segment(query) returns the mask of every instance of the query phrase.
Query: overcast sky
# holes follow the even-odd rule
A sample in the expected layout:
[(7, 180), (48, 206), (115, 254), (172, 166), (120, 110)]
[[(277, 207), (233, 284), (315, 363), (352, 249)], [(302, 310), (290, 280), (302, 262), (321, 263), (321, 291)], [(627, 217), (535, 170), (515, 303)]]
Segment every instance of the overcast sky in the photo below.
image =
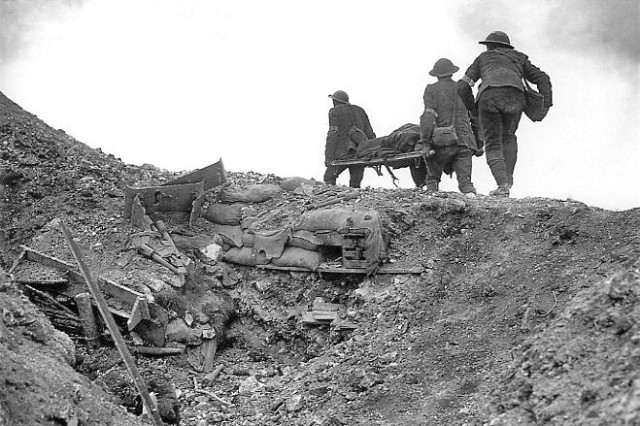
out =
[[(545, 121), (536, 124), (523, 117), (519, 131), (519, 158), (515, 174), (514, 197), (536, 196), (579, 200), (590, 205), (617, 210), (640, 206), (640, 0), (426, 1), (342, 1), (87, 0), (0, 0), (0, 90), (28, 111), (92, 147), (99, 148), (133, 164), (149, 163), (174, 171), (202, 168), (222, 158), (227, 170), (237, 172), (250, 171), (322, 179), (324, 146), (331, 103), (327, 95), (340, 88), (348, 92), (352, 102), (365, 108), (379, 137), (406, 123), (417, 123), (422, 110), (422, 96), (425, 86), (435, 80), (427, 74), (437, 59), (447, 57), (462, 69), (453, 77), (458, 79), (484, 47), (477, 43), (493, 30), (507, 31), (514, 46), (550, 75), (554, 92), (554, 105)], [(474, 184), (484, 195), (496, 187), (484, 157), (474, 159)], [(391, 179), (367, 168), (363, 185), (391, 187)], [(445, 176), (440, 189), (457, 191), (456, 180)], [(414, 186), (406, 169), (399, 172), (401, 187)], [(337, 182), (348, 183), (346, 171)]]

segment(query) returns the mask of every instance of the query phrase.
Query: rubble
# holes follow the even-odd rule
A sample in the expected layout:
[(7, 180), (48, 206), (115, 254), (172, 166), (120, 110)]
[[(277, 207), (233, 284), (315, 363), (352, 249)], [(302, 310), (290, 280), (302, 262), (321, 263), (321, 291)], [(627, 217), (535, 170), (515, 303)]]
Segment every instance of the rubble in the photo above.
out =
[[(169, 194), (178, 185), (194, 189), (196, 182), (174, 180), (180, 175), (149, 166), (132, 166), (85, 146), (0, 98), (3, 108), (0, 117), (0, 268), (18, 265), (0, 283), (0, 379), (0, 420), (18, 424), (34, 424), (41, 420), (85, 424), (144, 424), (142, 419), (124, 412), (138, 413), (136, 391), (104, 326), (96, 316), (99, 339), (83, 327), (76, 296), (87, 291), (64, 240), (49, 222), (56, 217), (69, 224), (91, 270), (95, 271), (111, 312), (145, 380), (162, 375), (176, 393), (167, 392), (165, 416), (179, 404), (182, 424), (252, 425), (409, 424), (582, 424), (636, 420), (633, 364), (637, 357), (637, 303), (638, 211), (608, 212), (573, 201), (536, 198), (497, 200), (482, 196), (470, 200), (456, 193), (429, 194), (414, 189), (353, 189), (323, 185), (311, 180), (253, 173), (224, 173), (224, 183), (203, 185), (201, 195), (185, 195), (179, 211), (145, 205), (144, 197), (131, 197), (131, 216), (125, 217), (126, 188), (159, 188), (160, 194)], [(289, 226), (324, 211), (377, 215), (384, 251), (367, 258), (358, 232), (315, 234), (321, 230)], [(290, 247), (323, 254), (316, 269), (275, 263)], [(257, 242), (260, 266), (226, 262), (222, 256), (237, 248), (253, 254)], [(241, 205), (230, 210), (234, 225), (217, 224), (207, 219), (209, 207)], [(131, 239), (149, 236), (150, 246), (168, 265), (140, 254)], [(167, 341), (166, 327), (173, 322), (180, 324), (179, 343)], [(53, 329), (44, 314), (71, 338)], [(21, 293), (39, 305), (37, 310)], [(86, 346), (98, 340), (100, 348)]]

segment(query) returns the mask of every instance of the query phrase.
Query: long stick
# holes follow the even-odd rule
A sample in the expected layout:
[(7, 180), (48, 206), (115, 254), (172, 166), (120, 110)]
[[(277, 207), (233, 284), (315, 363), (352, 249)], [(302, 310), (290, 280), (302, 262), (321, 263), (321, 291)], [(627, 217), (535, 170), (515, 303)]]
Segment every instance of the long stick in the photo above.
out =
[(143, 403), (147, 410), (151, 414), (151, 418), (155, 426), (164, 426), (159, 413), (148, 392), (146, 384), (140, 374), (119, 330), (111, 314), (104, 298), (97, 284), (93, 279), (89, 269), (82, 258), (79, 246), (74, 240), (70, 232), (60, 220), (59, 225), (78, 264), (91, 293), (95, 300), (99, 311), (105, 322), (119, 352), (141, 396)]

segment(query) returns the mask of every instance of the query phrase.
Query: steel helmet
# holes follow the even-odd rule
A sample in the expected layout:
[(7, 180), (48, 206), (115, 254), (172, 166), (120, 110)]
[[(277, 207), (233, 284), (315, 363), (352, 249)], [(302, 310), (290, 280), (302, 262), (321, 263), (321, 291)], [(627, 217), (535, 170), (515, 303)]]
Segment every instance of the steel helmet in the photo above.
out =
[(459, 70), (459, 67), (455, 66), (452, 61), (447, 58), (441, 58), (434, 63), (433, 69), (428, 73), (431, 75), (437, 77), (443, 77), (452, 75)]
[(337, 90), (332, 94), (328, 95), (329, 98), (331, 98), (336, 101), (347, 104), (349, 103), (349, 97), (347, 93), (345, 91), (341, 90)]
[(484, 41), (480, 41), (479, 44), (494, 44), (503, 46), (511, 49), (515, 48), (510, 44), (510, 39), (506, 33), (499, 31), (494, 31), (488, 35)]

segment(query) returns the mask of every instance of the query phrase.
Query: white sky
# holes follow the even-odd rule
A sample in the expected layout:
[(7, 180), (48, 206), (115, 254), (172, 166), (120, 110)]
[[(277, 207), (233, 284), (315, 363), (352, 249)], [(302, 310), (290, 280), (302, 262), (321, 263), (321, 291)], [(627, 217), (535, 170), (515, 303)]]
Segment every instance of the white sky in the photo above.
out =
[[(622, 42), (639, 45), (640, 2), (635, 0), (427, 1), (342, 1), (84, 0), (0, 0), (0, 91), (55, 128), (61, 128), (80, 141), (134, 164), (149, 163), (174, 171), (202, 168), (222, 158), (227, 170), (237, 172), (250, 171), (322, 179), (327, 116), (331, 103), (327, 95), (340, 88), (348, 92), (352, 102), (365, 108), (379, 137), (406, 123), (417, 123), (421, 112), (424, 87), (435, 80), (427, 74), (437, 59), (447, 57), (462, 69), (453, 78), (459, 78), (484, 47), (477, 42), (496, 29), (509, 33), (512, 44), (552, 77), (554, 105), (544, 122), (533, 123), (523, 116), (519, 132), (519, 155), (512, 197), (573, 198), (591, 205), (615, 210), (640, 207), (640, 67), (638, 47), (625, 50)], [(482, 194), (496, 187), (484, 157), (474, 159), (474, 183)], [(366, 169), (364, 185), (392, 187), (390, 176), (377, 177), (372, 169)], [(402, 187), (414, 186), (406, 169), (397, 172)], [(457, 191), (456, 181), (444, 175), (441, 189)], [(622, 11), (623, 17), (611, 17), (612, 11)], [(337, 182), (347, 184), (348, 171)]]

